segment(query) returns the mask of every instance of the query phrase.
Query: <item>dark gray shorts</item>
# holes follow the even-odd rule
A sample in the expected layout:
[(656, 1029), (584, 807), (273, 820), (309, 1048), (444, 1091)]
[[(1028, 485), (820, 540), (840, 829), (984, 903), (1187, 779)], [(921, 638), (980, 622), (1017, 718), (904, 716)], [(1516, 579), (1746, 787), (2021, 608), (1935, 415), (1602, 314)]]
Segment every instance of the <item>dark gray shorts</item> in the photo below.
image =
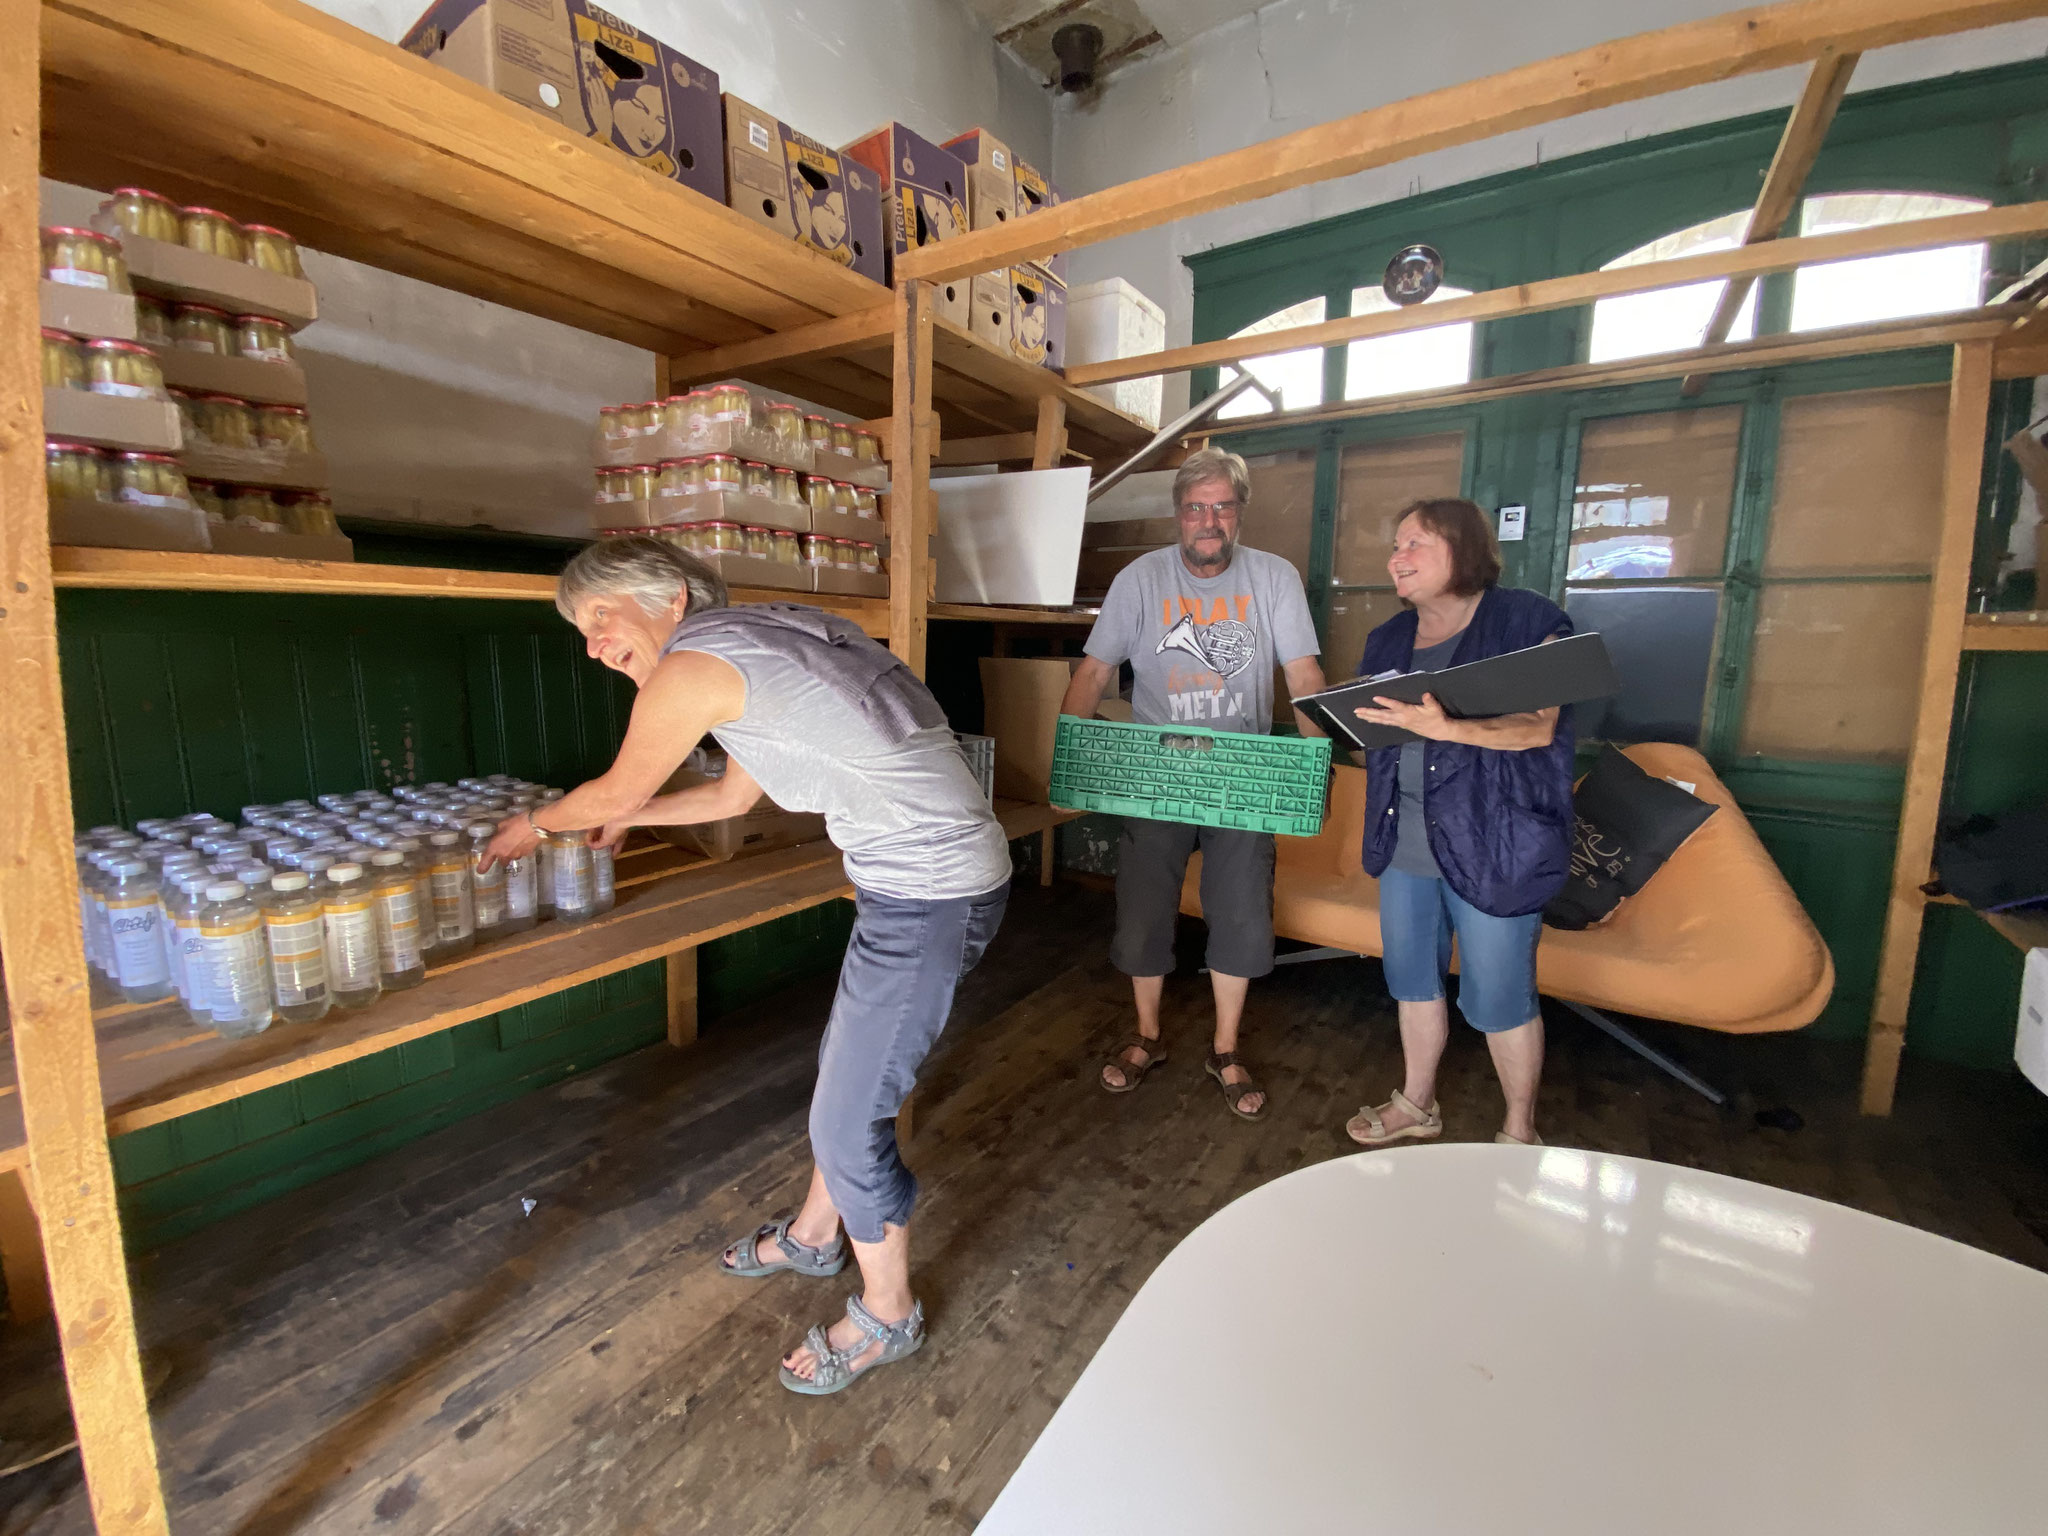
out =
[(1119, 845), (1116, 891), (1116, 930), (1111, 949), (1112, 965), (1132, 977), (1164, 976), (1174, 970), (1174, 939), (1181, 889), (1190, 856), (1199, 848), (1204, 856), (1199, 889), (1209, 934), (1205, 960), (1210, 970), (1245, 979), (1264, 976), (1273, 969), (1272, 887), (1276, 845), (1271, 834), (1126, 817)]

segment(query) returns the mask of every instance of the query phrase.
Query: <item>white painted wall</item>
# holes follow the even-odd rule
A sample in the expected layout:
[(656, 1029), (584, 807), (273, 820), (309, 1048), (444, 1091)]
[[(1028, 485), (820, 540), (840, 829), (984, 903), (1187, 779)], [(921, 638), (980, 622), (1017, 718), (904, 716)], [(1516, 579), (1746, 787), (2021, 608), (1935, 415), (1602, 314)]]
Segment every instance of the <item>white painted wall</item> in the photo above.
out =
[[(310, 252), (305, 266), (320, 290), (323, 318), (296, 338), (308, 372), (314, 433), (334, 465), (336, 506), (344, 513), (577, 535), (588, 533), (589, 440), (600, 405), (645, 396), (654, 388), (651, 353), (361, 264)], [(722, 86), (829, 144), (845, 143), (886, 121), (899, 120), (937, 140), (974, 125), (987, 126), (1027, 157), (1051, 157), (1051, 109), (1044, 91), (955, 0), (611, 0), (606, 9), (719, 72)], [(322, 10), (395, 42), (425, 8), (426, 0), (312, 0)], [(82, 223), (98, 202), (97, 195), (45, 182), (45, 218)]]
[[(1088, 192), (1372, 107), (1609, 40), (1738, 8), (1716, 0), (1551, 0), (1535, 5), (1496, 0), (1437, 0), (1423, 8), (1391, 7), (1382, 0), (1284, 0), (1116, 72), (1090, 102), (1061, 96), (1055, 109), (1053, 176), (1070, 194)], [(1072, 253), (1071, 281), (1123, 276), (1165, 307), (1169, 347), (1190, 341), (1193, 284), (1183, 256), (1257, 235), (1579, 152), (1792, 103), (1805, 75), (1803, 69), (1757, 75), (1602, 110), (1170, 225)], [(1874, 52), (1861, 61), (1852, 82), (1857, 90), (2009, 62), (2048, 51), (2048, 22), (2033, 21)], [(1167, 380), (1167, 414), (1186, 405), (1187, 378)]]

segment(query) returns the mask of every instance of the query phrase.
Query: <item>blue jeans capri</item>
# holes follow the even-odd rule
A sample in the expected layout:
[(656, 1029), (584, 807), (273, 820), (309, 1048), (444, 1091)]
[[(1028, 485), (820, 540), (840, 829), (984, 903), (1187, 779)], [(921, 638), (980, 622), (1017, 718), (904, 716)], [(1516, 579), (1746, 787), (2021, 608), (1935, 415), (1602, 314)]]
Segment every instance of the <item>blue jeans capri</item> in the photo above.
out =
[(1383, 962), (1388, 990), (1397, 1002), (1426, 1002), (1442, 998), (1455, 935), (1459, 961), (1458, 1009), (1473, 1028), (1488, 1034), (1511, 1030), (1538, 1016), (1534, 961), (1541, 928), (1541, 913), (1505, 918), (1485, 914), (1462, 899), (1441, 879), (1420, 877), (1389, 868), (1379, 878)]
[(1007, 883), (975, 897), (925, 900), (900, 899), (856, 888), (856, 917), (820, 1050), (819, 1073), (808, 1120), (813, 1157), (850, 1237), (865, 1244), (883, 1241), (885, 1224), (906, 1225), (917, 1195), (917, 1183), (901, 1160), (894, 1119), (915, 1084), (917, 1073), (947, 1023), (958, 980), (978, 963), (1001, 923), (1009, 894)]

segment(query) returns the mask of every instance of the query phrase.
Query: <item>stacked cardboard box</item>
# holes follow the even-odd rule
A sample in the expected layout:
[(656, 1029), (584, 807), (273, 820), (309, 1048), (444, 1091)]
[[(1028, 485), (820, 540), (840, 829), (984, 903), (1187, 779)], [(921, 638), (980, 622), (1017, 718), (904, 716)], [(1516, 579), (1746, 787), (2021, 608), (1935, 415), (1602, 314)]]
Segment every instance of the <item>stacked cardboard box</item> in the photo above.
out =
[[(971, 331), (979, 339), (997, 349), (1056, 370), (1065, 364), (1065, 256), (1059, 255), (1040, 262), (975, 276), (970, 282)], [(1061, 193), (1040, 173), (1018, 158), (986, 129), (977, 127), (948, 140), (946, 147), (961, 156), (967, 180), (969, 219), (973, 229), (993, 228), (1057, 204)]]
[[(879, 183), (885, 209), (885, 242), (892, 257), (961, 234), (969, 228), (967, 209), (967, 169), (958, 155), (923, 138), (900, 123), (892, 123), (843, 148), (843, 155), (870, 171)], [(970, 285), (962, 279), (939, 285), (937, 314), (964, 329), (970, 326)]]

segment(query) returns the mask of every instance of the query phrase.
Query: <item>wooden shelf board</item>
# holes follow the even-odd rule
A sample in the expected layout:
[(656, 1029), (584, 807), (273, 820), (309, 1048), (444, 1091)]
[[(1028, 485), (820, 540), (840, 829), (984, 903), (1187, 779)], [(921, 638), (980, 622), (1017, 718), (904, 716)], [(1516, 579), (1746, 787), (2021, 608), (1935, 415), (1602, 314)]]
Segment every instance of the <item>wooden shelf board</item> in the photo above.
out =
[[(837, 849), (820, 842), (729, 863), (715, 863), (662, 844), (644, 844), (621, 855), (618, 906), (598, 919), (577, 926), (550, 922), (435, 967), (421, 986), (388, 996), (361, 1012), (334, 1011), (316, 1025), (277, 1025), (257, 1036), (235, 1041), (190, 1023), (176, 1003), (114, 1004), (94, 1011), (102, 1089), (110, 1135), (134, 1131), (339, 1065), (851, 893)], [(26, 1166), (27, 1154), (10, 1051), (0, 1061), (0, 1169)], [(1046, 805), (1000, 800), (996, 808), (1009, 838), (1027, 837), (1080, 814)]]
[[(430, 567), (65, 546), (52, 549), (55, 585), (61, 588), (200, 591), (365, 596), (439, 597), (552, 602), (556, 579), (536, 574), (476, 571)], [(872, 635), (887, 637), (887, 599), (739, 587), (729, 593), (736, 603), (801, 602), (847, 614)]]
[(1078, 607), (1067, 610), (999, 605), (982, 605), (935, 602), (929, 605), (928, 616), (934, 619), (970, 620), (1002, 623), (1065, 626), (1091, 626), (1099, 614), (1099, 608)]
[(1964, 649), (1975, 651), (2048, 651), (2048, 612), (2034, 611), (2023, 613), (1969, 615), (1964, 622)]
[(602, 145), (295, 0), (224, 9), (205, 0), (51, 0), (43, 6), (43, 160), (48, 174), (94, 186), (134, 183), (290, 230), (306, 244), (663, 352), (731, 342), (885, 303), (878, 285)]

